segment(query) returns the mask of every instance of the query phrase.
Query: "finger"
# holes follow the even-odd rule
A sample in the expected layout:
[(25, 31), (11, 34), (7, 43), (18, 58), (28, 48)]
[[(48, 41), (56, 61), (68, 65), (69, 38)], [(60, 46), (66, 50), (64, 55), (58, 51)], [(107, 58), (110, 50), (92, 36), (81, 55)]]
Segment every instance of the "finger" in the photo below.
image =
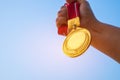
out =
[(85, 2), (81, 3), (80, 11), (82, 16), (84, 16), (84, 17), (89, 15), (89, 16), (93, 15), (93, 13), (88, 2), (87, 1), (83, 1)]
[(65, 8), (64, 4), (63, 7), (62, 5), (60, 9)]
[(57, 15), (59, 17), (63, 16), (61, 17), (67, 17), (67, 12), (63, 11), (59, 11)]
[(66, 7), (62, 8), (58, 13), (57, 16), (59, 17), (64, 16), (62, 17), (67, 17), (67, 8)]
[(80, 3), (81, 3), (85, 1), (86, 0), (76, 0)]
[(56, 20), (56, 26), (59, 27), (63, 25), (67, 25), (67, 18), (65, 17), (58, 17)]
[[(95, 20), (96, 19), (92, 10), (89, 3), (86, 1), (82, 2), (80, 8), (80, 12), (81, 16), (80, 14), (81, 22), (81, 26), (87, 27), (86, 26), (88, 27), (89, 26), (89, 22), (92, 20)], [(86, 25), (86, 23), (87, 23), (87, 24)]]

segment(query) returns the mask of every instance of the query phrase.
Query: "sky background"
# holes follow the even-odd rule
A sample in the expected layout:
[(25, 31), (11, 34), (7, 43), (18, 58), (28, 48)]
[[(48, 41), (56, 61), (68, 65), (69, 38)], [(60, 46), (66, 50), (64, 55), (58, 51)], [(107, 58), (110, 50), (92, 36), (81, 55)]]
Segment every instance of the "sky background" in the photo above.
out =
[[(64, 54), (62, 50), (62, 45), (65, 38), (66, 37), (59, 36), (57, 33), (57, 29), (55, 24), (56, 16), (57, 12), (60, 8), (65, 2), (65, 0), (47, 0), (49, 1), (43, 0), (0, 0), (0, 80), (120, 80), (120, 64), (119, 64), (115, 61), (97, 50), (91, 46), (90, 47), (84, 54), (79, 57), (75, 58), (70, 58), (65, 55)], [(89, 0), (89, 2), (92, 8), (95, 15), (100, 21), (120, 27), (120, 0)]]

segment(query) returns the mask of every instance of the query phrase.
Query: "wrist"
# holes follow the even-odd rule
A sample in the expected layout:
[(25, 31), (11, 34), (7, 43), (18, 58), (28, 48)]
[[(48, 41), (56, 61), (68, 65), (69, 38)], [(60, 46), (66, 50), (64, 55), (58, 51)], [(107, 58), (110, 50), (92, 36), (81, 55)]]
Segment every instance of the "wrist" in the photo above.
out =
[(103, 25), (103, 23), (97, 20), (96, 20), (94, 21), (89, 24), (92, 24), (87, 27), (87, 28), (90, 32), (92, 38), (91, 45), (94, 46), (94, 43), (97, 42), (95, 41), (99, 39), (98, 36), (99, 38), (102, 33), (103, 29), (101, 25)]
[(103, 23), (97, 20), (94, 21), (90, 23), (90, 26), (88, 23), (88, 27), (87, 27), (91, 34), (91, 36), (95, 37), (93, 36), (100, 33), (101, 33), (103, 29), (101, 25), (103, 24)]

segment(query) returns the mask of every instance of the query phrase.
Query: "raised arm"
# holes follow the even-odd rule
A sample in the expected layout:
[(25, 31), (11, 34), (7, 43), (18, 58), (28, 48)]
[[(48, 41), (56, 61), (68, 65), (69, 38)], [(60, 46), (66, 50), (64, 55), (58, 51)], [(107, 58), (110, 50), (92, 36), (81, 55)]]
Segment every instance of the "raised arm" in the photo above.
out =
[[(81, 3), (80, 9), (81, 19), (81, 26), (83, 26), (89, 30), (91, 34), (92, 38), (91, 45), (102, 52), (110, 57), (120, 63), (120, 28), (98, 21), (94, 15), (92, 11), (88, 2), (84, 0), (78, 0), (77, 1)], [(64, 25), (66, 24), (67, 26), (67, 11), (65, 7), (62, 7), (58, 13), (58, 16), (56, 20), (57, 27), (59, 27), (64, 24)], [(75, 1), (77, 0), (67, 0), (65, 0), (69, 3)]]

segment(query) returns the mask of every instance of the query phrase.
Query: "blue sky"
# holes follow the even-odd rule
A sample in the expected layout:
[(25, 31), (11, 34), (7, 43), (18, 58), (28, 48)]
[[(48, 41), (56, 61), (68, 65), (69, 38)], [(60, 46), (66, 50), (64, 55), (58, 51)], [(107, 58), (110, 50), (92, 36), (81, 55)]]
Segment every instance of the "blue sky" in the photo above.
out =
[[(63, 54), (62, 49), (62, 44), (65, 38), (66, 37), (59, 36), (57, 33), (57, 29), (55, 23), (56, 16), (57, 12), (59, 9), (65, 2), (64, 0), (47, 0), (49, 1), (41, 0), (0, 0), (0, 80), (119, 80), (120, 78), (120, 65), (116, 62), (107, 56), (97, 50), (91, 46), (84, 54), (79, 57), (75, 58), (70, 58)], [(93, 10), (95, 15), (100, 21), (120, 27), (120, 10), (119, 12), (120, 6), (120, 1), (118, 0), (89, 0), (89, 2)]]

